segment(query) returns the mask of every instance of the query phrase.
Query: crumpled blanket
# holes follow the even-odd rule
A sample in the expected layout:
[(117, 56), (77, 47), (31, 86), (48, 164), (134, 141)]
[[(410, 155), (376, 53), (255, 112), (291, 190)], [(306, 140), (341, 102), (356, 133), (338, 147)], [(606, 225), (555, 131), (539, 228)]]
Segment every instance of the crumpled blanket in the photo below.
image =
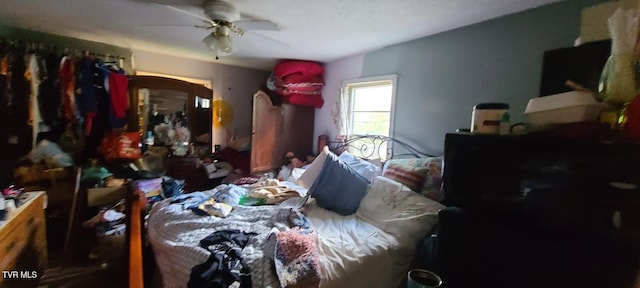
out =
[(268, 179), (263, 181), (258, 182), (247, 187), (249, 190), (248, 196), (255, 199), (264, 199), (264, 204), (275, 204), (280, 203), (288, 199), (302, 196), (297, 191), (281, 184), (277, 179)]
[[(281, 271), (273, 273), (279, 267), (274, 265), (274, 259), (278, 253), (283, 254), (287, 245), (280, 243), (292, 237), (277, 237), (284, 231), (290, 231), (292, 226), (312, 231), (310, 223), (302, 213), (295, 208), (288, 206), (269, 205), (265, 206), (236, 206), (232, 212), (225, 218), (215, 217), (204, 217), (196, 215), (181, 203), (170, 204), (173, 199), (169, 198), (156, 203), (149, 214), (148, 225), (148, 234), (163, 280), (164, 287), (185, 287), (193, 267), (206, 261), (209, 257), (211, 252), (199, 246), (199, 241), (217, 231), (228, 230), (237, 230), (246, 233), (255, 233), (242, 251), (242, 258), (249, 268), (254, 287), (281, 287), (278, 275), (292, 275), (293, 270), (288, 272)], [(319, 274), (319, 266), (312, 261), (305, 269), (311, 272), (300, 273), (300, 277), (306, 279), (307, 275)], [(304, 257), (319, 257), (312, 246)], [(288, 269), (290, 262), (282, 261), (281, 269)], [(315, 233), (305, 236), (314, 244), (317, 240), (311, 241)]]

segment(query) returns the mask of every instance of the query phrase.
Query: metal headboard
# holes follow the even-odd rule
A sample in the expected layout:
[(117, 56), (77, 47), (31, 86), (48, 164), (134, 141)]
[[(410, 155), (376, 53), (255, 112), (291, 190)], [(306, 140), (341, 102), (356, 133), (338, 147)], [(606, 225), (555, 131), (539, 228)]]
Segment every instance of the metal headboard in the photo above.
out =
[[(402, 157), (434, 157), (434, 155), (420, 151), (419, 149), (403, 141), (391, 137), (380, 135), (353, 135), (342, 141), (328, 141), (327, 144), (330, 150), (338, 155), (344, 151), (348, 150), (361, 154), (356, 156), (366, 159), (382, 158), (387, 159)], [(394, 150), (403, 152), (404, 153), (394, 154)]]

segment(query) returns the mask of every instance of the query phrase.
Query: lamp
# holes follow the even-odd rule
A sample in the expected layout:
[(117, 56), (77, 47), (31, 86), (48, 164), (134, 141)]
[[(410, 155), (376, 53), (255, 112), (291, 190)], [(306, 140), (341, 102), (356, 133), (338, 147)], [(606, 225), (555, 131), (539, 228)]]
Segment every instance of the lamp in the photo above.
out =
[(209, 49), (214, 51), (217, 59), (218, 59), (218, 56), (225, 56), (230, 55), (233, 51), (233, 46), (230, 39), (229, 34), (229, 29), (225, 27), (216, 27), (214, 31), (202, 40), (202, 41)]

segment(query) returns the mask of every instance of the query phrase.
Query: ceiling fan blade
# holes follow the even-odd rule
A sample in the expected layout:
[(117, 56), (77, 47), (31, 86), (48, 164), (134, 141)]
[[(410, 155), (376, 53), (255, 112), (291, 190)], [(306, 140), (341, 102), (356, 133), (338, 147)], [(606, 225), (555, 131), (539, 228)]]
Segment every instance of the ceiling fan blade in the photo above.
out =
[(144, 24), (142, 25), (138, 25), (141, 27), (182, 27), (199, 28), (208, 29), (211, 27), (209, 26), (202, 25), (184, 24), (172, 24), (174, 25), (168, 24)]
[(280, 30), (278, 26), (274, 23), (270, 21), (266, 20), (239, 20), (232, 22), (235, 26), (244, 30), (259, 30), (274, 31), (278, 31)]
[(169, 5), (162, 5), (172, 10), (185, 14), (190, 16), (195, 17), (203, 21), (212, 25), (212, 26), (216, 24), (215, 23), (209, 19), (201, 15), (179, 8)]

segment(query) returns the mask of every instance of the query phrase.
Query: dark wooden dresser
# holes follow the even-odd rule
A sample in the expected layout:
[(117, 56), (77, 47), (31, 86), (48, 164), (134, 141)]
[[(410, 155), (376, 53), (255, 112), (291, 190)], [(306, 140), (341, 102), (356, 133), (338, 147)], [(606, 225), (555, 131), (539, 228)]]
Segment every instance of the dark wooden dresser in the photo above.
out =
[(196, 156), (182, 156), (168, 155), (165, 162), (167, 175), (175, 179), (185, 180), (185, 184), (184, 188), (185, 192), (193, 192), (207, 189), (208, 177), (206, 171), (200, 163), (200, 159)]
[(617, 140), (567, 138), (548, 134), (512, 136), (457, 134), (446, 134), (444, 164), (444, 203), (449, 207), (439, 212), (435, 271), (442, 277), (448, 288), (467, 287), (554, 287), (630, 287), (637, 275), (640, 267), (640, 144)]

